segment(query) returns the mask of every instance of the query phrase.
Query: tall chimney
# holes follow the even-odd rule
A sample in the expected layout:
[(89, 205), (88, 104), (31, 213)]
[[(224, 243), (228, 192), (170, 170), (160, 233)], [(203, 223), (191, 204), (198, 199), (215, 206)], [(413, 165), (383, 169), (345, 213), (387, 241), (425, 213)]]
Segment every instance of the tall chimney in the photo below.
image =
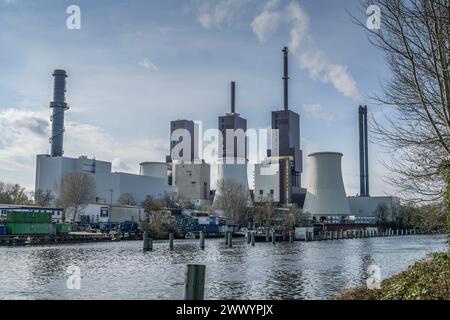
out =
[(284, 47), (282, 51), (284, 55), (284, 74), (283, 78), (284, 84), (284, 110), (288, 110), (288, 82), (289, 78), (288, 73), (288, 51), (289, 53), (288, 47)]
[(365, 196), (368, 197), (370, 196), (369, 187), (369, 172), (368, 143), (368, 133), (367, 110), (367, 106), (364, 106), (364, 124), (365, 144), (365, 185), (366, 183), (365, 190)]
[(369, 190), (368, 152), (368, 139), (367, 116), (367, 106), (359, 106), (359, 150), (360, 156), (359, 154), (360, 160), (360, 196), (364, 197), (368, 197), (370, 195)]
[(51, 157), (59, 157), (63, 155), (63, 146), (64, 124), (64, 114), (68, 107), (67, 103), (65, 102), (66, 84), (66, 80), (67, 76), (66, 71), (62, 70), (55, 70), (53, 74), (54, 78), (54, 87), (53, 102), (50, 103), (50, 107), (54, 110), (51, 118), (52, 124), (52, 135), (50, 139), (51, 145)]
[(234, 114), (235, 112), (235, 83), (233, 80), (231, 83), (231, 113)]

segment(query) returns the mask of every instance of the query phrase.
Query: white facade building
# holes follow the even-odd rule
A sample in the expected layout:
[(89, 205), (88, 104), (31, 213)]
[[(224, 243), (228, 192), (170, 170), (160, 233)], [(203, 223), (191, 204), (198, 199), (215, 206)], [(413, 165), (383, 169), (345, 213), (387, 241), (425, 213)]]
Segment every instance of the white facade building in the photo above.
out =
[(255, 184), (254, 195), (254, 202), (258, 203), (267, 201), (268, 199), (272, 199), (273, 202), (280, 202), (280, 184), (279, 163), (275, 164), (256, 164), (255, 167), (254, 179)]
[(178, 190), (178, 196), (184, 200), (193, 201), (196, 205), (209, 204), (210, 194), (210, 165), (204, 162), (200, 163), (186, 163), (174, 164), (175, 184)]
[(169, 186), (166, 179), (162, 178), (160, 173), (157, 177), (146, 175), (140, 175), (118, 172), (112, 172), (112, 164), (109, 162), (101, 161), (84, 157), (75, 158), (63, 157), (52, 157), (49, 155), (38, 155), (36, 165), (36, 175), (35, 190), (51, 190), (56, 198), (59, 194), (59, 190), (58, 186), (65, 175), (71, 172), (83, 172), (92, 175), (95, 181), (96, 185), (97, 200), (103, 202), (116, 205), (121, 195), (128, 193), (132, 195), (137, 203), (143, 202), (148, 194), (155, 197), (160, 197), (166, 192), (170, 193), (176, 192), (176, 188)]
[(114, 223), (122, 223), (127, 221), (131, 221), (139, 223), (142, 222), (148, 222), (148, 215), (143, 208), (136, 207), (132, 206), (127, 206), (100, 204), (90, 204), (81, 211), (80, 215), (89, 216), (90, 223), (105, 223), (109, 222)]

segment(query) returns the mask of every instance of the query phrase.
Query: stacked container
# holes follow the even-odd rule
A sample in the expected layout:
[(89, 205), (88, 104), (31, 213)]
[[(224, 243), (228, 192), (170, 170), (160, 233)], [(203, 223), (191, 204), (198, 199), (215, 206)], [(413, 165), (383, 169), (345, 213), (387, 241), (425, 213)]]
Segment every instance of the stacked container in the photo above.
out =
[(11, 211), (7, 213), (7, 224), (6, 228), (8, 234), (13, 235), (39, 235), (52, 234), (56, 231), (52, 223), (52, 218), (51, 213), (36, 212), (26, 211)]

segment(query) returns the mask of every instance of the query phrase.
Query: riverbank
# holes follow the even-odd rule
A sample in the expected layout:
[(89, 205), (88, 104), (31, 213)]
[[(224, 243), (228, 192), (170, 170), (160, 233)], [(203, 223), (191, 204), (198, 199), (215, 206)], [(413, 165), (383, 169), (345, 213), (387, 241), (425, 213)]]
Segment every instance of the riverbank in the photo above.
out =
[(381, 282), (381, 289), (375, 290), (369, 290), (366, 286), (343, 292), (336, 297), (337, 300), (450, 300), (450, 251), (442, 253), (433, 253), (429, 259), (420, 261), (411, 266), (406, 270), (388, 279)]

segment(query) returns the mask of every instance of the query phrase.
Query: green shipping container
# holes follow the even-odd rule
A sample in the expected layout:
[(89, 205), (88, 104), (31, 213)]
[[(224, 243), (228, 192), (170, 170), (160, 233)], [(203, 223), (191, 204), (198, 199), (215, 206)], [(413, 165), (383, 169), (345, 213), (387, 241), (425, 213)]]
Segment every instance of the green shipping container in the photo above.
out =
[(59, 234), (66, 234), (72, 231), (72, 227), (71, 224), (57, 224), (56, 227), (56, 233)]
[(30, 212), (12, 211), (7, 213), (7, 222), (10, 223), (39, 223), (37, 224), (44, 223), (51, 223), (52, 221), (52, 217), (51, 213), (46, 213)]
[(44, 223), (7, 223), (7, 233), (10, 235), (40, 235), (53, 234), (54, 232), (54, 227), (52, 224)]

